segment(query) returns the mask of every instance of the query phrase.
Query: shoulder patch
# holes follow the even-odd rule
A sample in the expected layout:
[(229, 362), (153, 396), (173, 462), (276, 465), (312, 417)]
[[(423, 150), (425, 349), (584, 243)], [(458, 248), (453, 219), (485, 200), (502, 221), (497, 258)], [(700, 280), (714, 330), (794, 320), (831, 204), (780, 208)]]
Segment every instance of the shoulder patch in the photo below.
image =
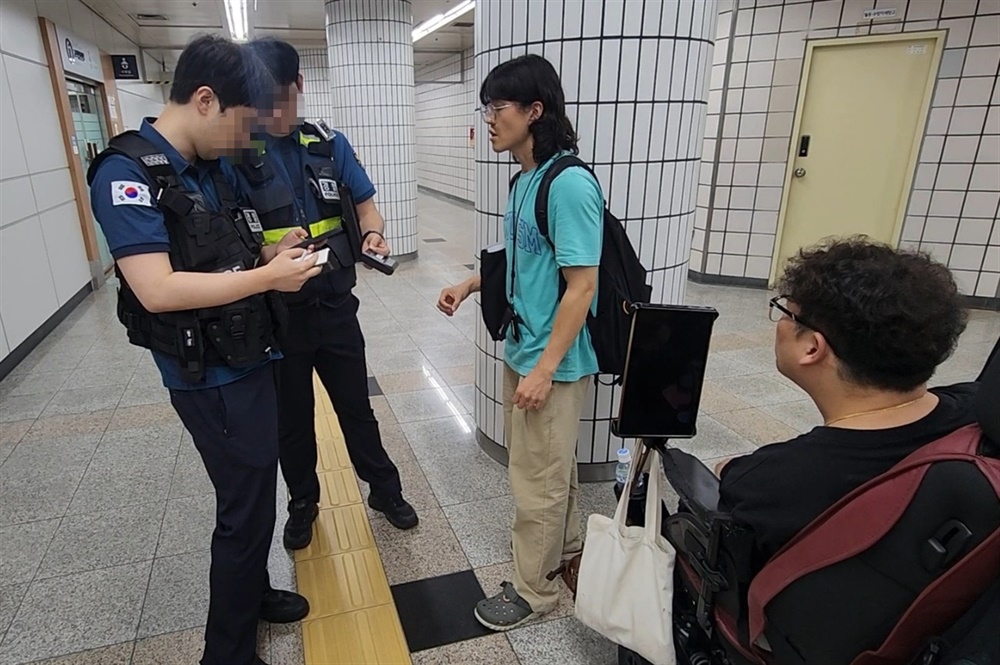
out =
[(134, 205), (152, 207), (152, 200), (148, 185), (142, 183), (131, 181), (112, 181), (111, 188), (112, 202), (114, 206), (123, 205)]
[(356, 150), (353, 151), (353, 156), (358, 165), (363, 169), (361, 170), (366, 170), (364, 165), (361, 161)]
[(169, 159), (163, 153), (156, 153), (154, 154), (145, 155), (140, 158), (145, 165), (150, 167), (157, 166), (169, 166)]

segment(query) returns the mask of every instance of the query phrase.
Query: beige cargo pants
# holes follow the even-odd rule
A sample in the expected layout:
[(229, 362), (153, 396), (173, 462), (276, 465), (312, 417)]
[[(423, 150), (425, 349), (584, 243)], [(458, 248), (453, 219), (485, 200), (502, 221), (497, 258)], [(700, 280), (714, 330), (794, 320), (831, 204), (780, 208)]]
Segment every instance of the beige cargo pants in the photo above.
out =
[(503, 387), (505, 438), (509, 456), (508, 474), (515, 505), (512, 541), (515, 567), (514, 586), (518, 594), (531, 605), (533, 611), (540, 614), (552, 610), (558, 602), (560, 578), (546, 579), (548, 573), (583, 549), (578, 500), (579, 490), (576, 453), (580, 416), (590, 377), (571, 383), (555, 382), (547, 402), (540, 411), (527, 411), (513, 407), (513, 397), (521, 377), (505, 364)]

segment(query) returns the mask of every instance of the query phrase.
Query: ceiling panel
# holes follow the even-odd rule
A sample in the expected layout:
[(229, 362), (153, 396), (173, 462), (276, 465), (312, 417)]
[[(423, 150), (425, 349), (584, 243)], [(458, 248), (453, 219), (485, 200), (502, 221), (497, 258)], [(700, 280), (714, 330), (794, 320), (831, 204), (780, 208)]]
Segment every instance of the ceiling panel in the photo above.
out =
[[(207, 32), (226, 32), (223, 0), (81, 0), (131, 40), (165, 63), (168, 70), (172, 69), (181, 50), (196, 35)], [(255, 36), (272, 36), (284, 39), (301, 48), (314, 48), (325, 46), (325, 11), (323, 0), (249, 0), (251, 17)], [(432, 51), (448, 53), (473, 46), (472, 12), (460, 18), (461, 25), (443, 28), (422, 39), (416, 44), (415, 61), (422, 64), (442, 57)], [(412, 0), (414, 26), (453, 8), (463, 0)], [(166, 16), (166, 21), (140, 18), (142, 14)]]

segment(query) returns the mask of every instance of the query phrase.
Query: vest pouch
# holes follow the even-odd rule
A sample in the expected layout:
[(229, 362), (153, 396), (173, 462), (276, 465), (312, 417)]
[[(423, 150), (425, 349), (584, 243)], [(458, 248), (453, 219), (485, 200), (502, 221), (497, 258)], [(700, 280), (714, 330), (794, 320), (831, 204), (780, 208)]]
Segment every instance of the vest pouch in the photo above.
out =
[(198, 272), (214, 272), (227, 266), (218, 265), (220, 247), (225, 247), (231, 239), (224, 237), (231, 234), (238, 240), (237, 232), (231, 223), (220, 213), (200, 211), (190, 213), (176, 223), (179, 228), (176, 237), (179, 247), (181, 266), (174, 266), (175, 270)]
[(255, 296), (217, 309), (218, 317), (206, 326), (209, 341), (227, 365), (237, 369), (250, 367), (263, 360), (271, 347), (272, 334), (270, 313), (264, 296)]

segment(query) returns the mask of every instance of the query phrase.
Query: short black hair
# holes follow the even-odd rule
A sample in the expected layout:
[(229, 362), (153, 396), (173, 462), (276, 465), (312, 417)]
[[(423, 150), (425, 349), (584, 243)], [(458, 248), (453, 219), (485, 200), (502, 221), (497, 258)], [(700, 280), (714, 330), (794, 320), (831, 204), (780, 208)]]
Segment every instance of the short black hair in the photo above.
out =
[(483, 106), (498, 100), (513, 102), (523, 107), (540, 101), (543, 108), (542, 115), (529, 127), (533, 139), (533, 157), (539, 165), (563, 149), (578, 154), (578, 139), (573, 126), (566, 114), (565, 96), (559, 76), (552, 64), (543, 57), (533, 54), (528, 54), (513, 59), (497, 66), (488, 74), (482, 85), (479, 97)]
[(295, 47), (285, 41), (271, 37), (262, 37), (252, 41), (247, 45), (255, 55), (260, 58), (274, 80), (279, 85), (286, 86), (297, 83), (300, 68), (300, 57)]
[(170, 101), (179, 104), (187, 104), (198, 89), (204, 86), (210, 87), (218, 98), (222, 109), (244, 106), (256, 108), (264, 105), (272, 93), (273, 81), (262, 64), (234, 42), (218, 35), (204, 35), (198, 37), (188, 44), (179, 57), (170, 92)]
[(924, 253), (893, 248), (863, 236), (853, 236), (802, 249), (790, 259), (778, 284), (779, 292), (800, 308), (799, 316), (827, 338), (839, 361), (844, 378), (860, 386), (907, 393), (927, 382), (940, 364), (952, 354), (967, 323), (967, 312), (952, 274), (948, 268)]

